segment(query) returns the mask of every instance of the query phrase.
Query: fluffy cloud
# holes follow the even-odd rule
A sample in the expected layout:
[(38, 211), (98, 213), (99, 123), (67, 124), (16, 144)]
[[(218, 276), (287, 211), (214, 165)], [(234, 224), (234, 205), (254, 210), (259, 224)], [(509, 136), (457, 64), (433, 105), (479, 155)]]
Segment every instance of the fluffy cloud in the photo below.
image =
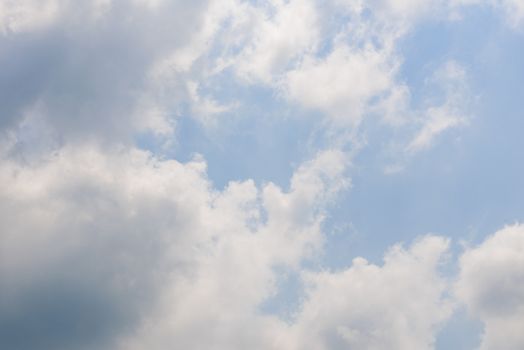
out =
[(311, 348), (320, 349), (344, 349), (349, 348), (372, 349), (433, 349), (437, 330), (451, 313), (451, 303), (443, 297), (448, 283), (438, 274), (438, 268), (447, 250), (448, 241), (439, 237), (427, 236), (414, 243), (408, 250), (399, 245), (390, 249), (385, 256), (383, 266), (372, 265), (362, 258), (356, 258), (349, 269), (338, 272), (307, 273), (308, 291), (306, 301), (297, 319), (298, 345), (297, 349)]
[[(433, 349), (437, 330), (451, 313), (447, 284), (438, 271), (448, 247), (448, 240), (428, 235), (406, 248), (399, 245), (389, 249), (380, 267), (358, 257), (349, 268), (334, 272), (304, 268), (304, 262), (322, 253), (322, 225), (327, 209), (338, 193), (350, 185), (346, 175), (348, 155), (336, 149), (318, 152), (294, 171), (287, 190), (271, 182), (257, 186), (252, 180), (230, 182), (222, 191), (212, 187), (202, 156), (183, 164), (136, 148), (131, 141), (136, 134), (150, 130), (160, 139), (172, 134), (177, 116), (184, 111), (207, 125), (215, 122), (214, 117), (236, 106), (213, 95), (226, 79), (237, 88), (252, 84), (269, 88), (283, 101), (316, 111), (337, 128), (356, 130), (366, 116), (378, 114), (388, 125), (416, 131), (402, 152), (414, 153), (431, 146), (438, 135), (467, 121), (464, 103), (468, 101), (465, 70), (451, 61), (429, 79), (443, 94), (420, 108), (412, 106), (410, 87), (398, 77), (402, 58), (397, 44), (422, 17), (452, 8), (449, 1), (333, 1), (328, 4), (311, 0), (253, 2), (232, 0), (197, 1), (121, 0), (71, 1), (0, 0), (0, 286), (0, 347), (12, 349), (171, 349), (174, 345), (186, 349), (334, 349), (351, 347), (367, 349)], [(478, 247), (467, 250), (460, 260), (461, 271), (455, 294), (486, 324), (482, 348), (522, 348), (523, 292), (518, 282), (522, 280), (522, 229), (517, 226), (502, 230)], [(291, 322), (261, 311), (260, 306), (278, 292), (279, 270), (301, 275), (306, 293)], [(508, 0), (495, 3), (506, 8), (516, 23), (522, 18), (520, 1)]]
[[(275, 289), (275, 267), (297, 268), (303, 259), (318, 251), (322, 242), (320, 226), (325, 204), (347, 183), (343, 176), (346, 162), (342, 153), (328, 150), (296, 170), (287, 193), (271, 183), (259, 190), (252, 181), (230, 183), (224, 191), (214, 191), (205, 175), (205, 163), (198, 159), (185, 164), (174, 161), (161, 161), (144, 152), (136, 150), (105, 152), (89, 147), (66, 147), (54, 155), (30, 165), (3, 158), (0, 169), (1, 249), (0, 277), (3, 291), (0, 300), (0, 320), (3, 346), (13, 349), (41, 348), (46, 349), (128, 347), (130, 343), (120, 340), (137, 328), (142, 335), (135, 341), (161, 348), (163, 338), (175, 339), (191, 348), (198, 348), (201, 341), (234, 344), (235, 334), (229, 334), (228, 317), (233, 324), (255, 330), (259, 327), (241, 322), (241, 317), (254, 317), (255, 308)], [(148, 322), (150, 318), (159, 321), (151, 335)], [(198, 334), (212, 325), (204, 339)]]
[[(165, 277), (165, 271), (172, 265), (181, 266), (191, 251), (192, 242), (200, 240), (205, 233), (199, 225), (200, 204), (210, 199), (206, 180), (202, 177), (203, 163), (196, 161), (185, 165), (175, 162), (156, 162), (143, 152), (124, 152), (112, 155), (86, 148), (79, 150), (63, 149), (59, 153), (30, 166), (3, 159), (0, 174), (2, 181), (0, 200), (2, 209), (0, 245), (2, 291), (1, 302), (2, 347), (21, 349), (37, 347), (45, 349), (90, 348), (110, 348), (115, 336), (126, 330), (147, 306)], [(167, 257), (174, 246), (178, 250), (177, 261), (170, 262)]]
[(485, 328), (480, 349), (484, 350), (493, 349), (515, 350), (524, 348), (524, 336), (522, 332), (524, 325), (524, 227), (520, 225), (513, 225), (505, 228), (497, 232), (478, 246), (466, 250), (460, 259), (460, 273), (456, 288), (456, 294), (467, 306), (471, 313), (484, 322)]
[[(339, 272), (306, 272), (300, 262), (320, 253), (323, 240), (321, 227), (325, 207), (339, 191), (349, 185), (344, 173), (347, 161), (342, 152), (324, 151), (297, 169), (286, 192), (271, 182), (258, 189), (252, 181), (232, 182), (222, 191), (214, 190), (207, 179), (205, 162), (198, 158), (185, 164), (172, 160), (160, 160), (140, 150), (102, 151), (96, 148), (67, 146), (55, 154), (30, 164), (4, 158), (0, 170), (2, 185), (0, 195), (1, 216), (0, 273), (3, 293), (0, 299), (2, 344), (12, 349), (38, 348), (47, 349), (96, 348), (142, 349), (148, 347), (167, 350), (175, 343), (188, 349), (209, 348), (300, 349), (312, 344), (321, 350), (356, 345), (373, 349), (412, 346), (431, 349), (438, 326), (449, 313), (449, 304), (443, 297), (445, 282), (438, 274), (439, 262), (447, 247), (447, 240), (435, 237), (422, 238), (408, 249), (396, 246), (386, 254), (383, 266), (375, 266), (358, 257), (349, 269)], [(274, 315), (260, 313), (259, 306), (276, 292), (279, 273), (282, 269), (302, 273), (307, 287), (306, 297), (295, 320), (290, 325)]]
[(319, 42), (319, 27), (317, 15), (318, 11), (313, 1), (305, 0), (293, 0), (288, 2), (278, 1), (272, 1), (274, 15), (270, 16), (264, 12), (249, 42), (238, 59), (236, 68), (241, 76), (250, 79), (259, 79), (266, 83), (271, 83), (275, 76), (285, 71), (294, 60), (299, 59), (307, 52), (315, 48)]
[[(447, 18), (452, 8), (451, 4), (433, 1), (375, 1), (367, 3), (338, 1), (328, 4), (309, 1), (294, 1), (286, 2), (274, 1), (264, 5), (237, 5), (240, 10), (230, 11), (230, 16), (220, 15), (227, 20), (217, 39), (227, 50), (221, 50), (214, 67), (214, 73), (230, 67), (242, 81), (252, 84), (261, 84), (276, 90), (279, 96), (299, 107), (319, 112), (323, 118), (339, 127), (354, 129), (365, 118), (378, 114), (383, 121), (390, 125), (410, 128), (424, 124), (419, 133), (408, 147), (410, 153), (429, 147), (433, 139), (445, 130), (463, 124), (470, 99), (466, 89), (451, 88), (452, 85), (464, 85), (465, 75), (458, 64), (451, 62), (427, 80), (436, 80), (435, 88), (446, 90), (448, 98), (427, 106), (420, 106), (411, 100), (410, 87), (401, 79), (399, 70), (403, 59), (402, 54), (398, 49), (399, 43), (420, 19), (430, 14), (439, 18)], [(251, 30), (244, 25), (249, 21), (253, 24)]]
[(240, 76), (276, 89), (287, 100), (307, 109), (320, 111), (324, 117), (347, 127), (354, 127), (369, 110), (370, 101), (374, 98), (380, 97), (396, 87), (395, 77), (398, 60), (394, 50), (394, 42), (405, 26), (398, 21), (385, 28), (383, 20), (377, 17), (366, 18), (365, 11), (369, 9), (362, 4), (338, 2), (323, 5), (313, 1), (293, 1), (286, 3), (276, 1), (270, 8), (272, 15), (260, 16), (255, 23), (256, 29), (252, 36), (248, 36), (238, 55), (229, 61), (234, 64), (234, 68)]
[[(406, 250), (399, 246), (394, 247), (386, 254), (384, 266), (369, 265), (363, 258), (355, 259), (352, 267), (344, 271), (333, 273), (304, 273), (308, 291), (300, 311), (290, 325), (271, 315), (257, 313), (254, 307), (264, 291), (263, 285), (244, 285), (238, 274), (242, 270), (238, 266), (234, 268), (235, 275), (224, 281), (216, 281), (214, 276), (203, 273), (198, 280), (180, 290), (180, 286), (176, 287), (162, 303), (156, 318), (149, 319), (138, 336), (122, 342), (123, 349), (142, 349), (148, 346), (167, 350), (174, 343), (192, 349), (212, 347), (219, 349), (234, 349), (247, 347), (257, 349), (343, 349), (354, 346), (370, 349), (402, 349), (413, 346), (422, 349), (432, 349), (437, 331), (442, 323), (450, 315), (451, 304), (442, 296), (447, 283), (439, 276), (438, 265), (447, 249), (447, 241), (437, 237), (425, 237)], [(255, 286), (258, 296), (250, 303), (244, 304), (246, 297)], [(224, 268), (219, 260), (213, 262)], [(222, 286), (218, 291), (216, 283)]]
[(322, 111), (341, 124), (357, 125), (366, 110), (367, 105), (370, 99), (386, 91), (392, 85), (393, 65), (383, 53), (370, 48), (355, 50), (348, 47), (338, 47), (324, 59), (320, 60), (314, 59), (307, 59), (298, 67), (287, 74), (285, 88), (289, 99), (297, 102), (304, 107)]
[[(387, 251), (382, 267), (357, 257), (349, 268), (334, 272), (306, 270), (300, 263), (321, 251), (323, 238), (321, 226), (326, 207), (337, 193), (350, 184), (344, 176), (347, 160), (339, 150), (322, 152), (296, 170), (286, 191), (271, 183), (258, 188), (252, 181), (232, 182), (221, 192), (213, 188), (206, 177), (206, 164), (198, 157), (187, 163), (157, 159), (147, 152), (136, 150), (102, 151), (91, 146), (69, 147), (31, 164), (4, 158), (0, 167), (0, 232), (0, 274), (3, 291), (0, 298), (1, 345), (14, 349), (38, 348), (45, 349), (141, 349), (145, 348), (168, 349), (176, 344), (185, 348), (253, 349), (340, 349), (351, 347), (374, 349), (433, 349), (437, 332), (451, 313), (452, 305), (447, 296), (448, 284), (438, 271), (447, 254), (448, 240), (433, 236), (423, 237), (407, 248), (397, 245)], [(461, 273), (455, 292), (487, 326), (482, 349), (498, 348), (519, 349), (523, 341), (519, 331), (523, 320), (522, 257), (524, 231), (521, 226), (513, 226), (498, 232), (478, 247), (470, 249), (460, 258)], [(305, 285), (305, 295), (293, 321), (287, 323), (274, 315), (261, 313), (259, 306), (276, 292), (281, 269), (300, 273)]]

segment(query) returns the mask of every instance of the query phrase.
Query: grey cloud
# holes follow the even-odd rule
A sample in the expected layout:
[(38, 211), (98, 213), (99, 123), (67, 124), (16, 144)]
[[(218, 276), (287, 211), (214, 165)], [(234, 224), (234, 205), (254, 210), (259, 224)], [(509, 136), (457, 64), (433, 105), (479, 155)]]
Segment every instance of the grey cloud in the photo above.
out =
[[(114, 342), (140, 322), (142, 313), (151, 307), (167, 274), (176, 271), (166, 259), (169, 249), (195, 239), (192, 226), (195, 218), (191, 213), (191, 203), (183, 203), (178, 199), (129, 188), (134, 185), (125, 179), (142, 168), (121, 169), (117, 166), (134, 158), (105, 158), (98, 153), (77, 152), (68, 157), (55, 159), (38, 168), (31, 176), (32, 170), (4, 161), (1, 172), (0, 205), (2, 209), (0, 229), (0, 280), (2, 292), (0, 296), (0, 347), (12, 349), (112, 349)], [(200, 188), (196, 183), (189, 186), (195, 194)], [(177, 269), (184, 269), (183, 264), (179, 262)], [(21, 177), (15, 176), (18, 167)], [(205, 179), (201, 183), (205, 191)], [(192, 178), (189, 170), (187, 177)]]
[(122, 1), (112, 1), (107, 11), (97, 17), (93, 16), (92, 2), (61, 2), (56, 18), (45, 27), (32, 30), (6, 33), (0, 38), (0, 64), (0, 94), (3, 108), (0, 117), (0, 129), (15, 128), (29, 114), (37, 114), (39, 118), (43, 118), (61, 138), (71, 139), (99, 138), (108, 140), (129, 138), (140, 122), (137, 118), (145, 118), (136, 114), (137, 102), (149, 90), (148, 73), (153, 64), (187, 41), (191, 33), (197, 29), (207, 1), (191, 2), (191, 7), (185, 2), (178, 1), (159, 4), (157, 8), (149, 8), (136, 2)]
[(32, 35), (22, 34), (15, 38), (11, 37), (3, 37), (0, 41), (0, 51), (5, 53), (0, 58), (0, 101), (2, 108), (0, 115), (0, 128), (4, 129), (14, 126), (22, 117), (23, 109), (32, 105), (38, 97), (60, 64), (60, 54), (65, 48), (57, 37), (53, 37), (46, 33), (36, 33)]
[(123, 332), (133, 316), (125, 302), (115, 298), (109, 298), (108, 293), (102, 290), (97, 290), (91, 285), (80, 279), (74, 282), (68, 277), (52, 276), (47, 269), (43, 273), (42, 280), (32, 284), (29, 290), (20, 290), (15, 296), (1, 298), (8, 305), (0, 307), (0, 335), (2, 347), (15, 350), (21, 350), (38, 348), (43, 350), (60, 349), (109, 349), (113, 339)]

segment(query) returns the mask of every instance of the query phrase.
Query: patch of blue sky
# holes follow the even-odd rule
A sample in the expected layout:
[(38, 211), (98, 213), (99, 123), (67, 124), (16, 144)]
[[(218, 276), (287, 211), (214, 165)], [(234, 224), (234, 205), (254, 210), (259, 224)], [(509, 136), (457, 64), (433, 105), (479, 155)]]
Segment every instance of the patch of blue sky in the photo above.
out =
[(438, 350), (453, 350), (476, 349), (479, 347), (483, 327), (481, 322), (472, 318), (462, 307), (461, 309), (456, 312), (440, 331), (437, 336), (435, 347)]
[(189, 106), (182, 107), (176, 120), (176, 129), (172, 145), (167, 151), (162, 149), (161, 144), (152, 135), (142, 134), (138, 140), (141, 147), (151, 150), (153, 153), (164, 152), (169, 156), (181, 161), (188, 161), (196, 154), (203, 155), (208, 165), (208, 176), (217, 188), (222, 188), (230, 181), (240, 181), (252, 178), (258, 185), (271, 181), (287, 189), (292, 174), (302, 161), (309, 159), (320, 149), (327, 147), (327, 142), (320, 131), (315, 113), (304, 111), (289, 105), (271, 89), (254, 85), (249, 85), (235, 80), (231, 72), (225, 72), (208, 86), (220, 86), (221, 89), (205, 88), (200, 91), (204, 95), (209, 94), (222, 104), (236, 103), (235, 107), (217, 116), (212, 116), (218, 121), (212, 125), (206, 125), (197, 119), (190, 117), (191, 113)]
[(276, 293), (271, 297), (263, 302), (258, 308), (258, 312), (264, 314), (277, 315), (280, 319), (292, 324), (300, 310), (301, 304), (305, 298), (305, 293), (304, 284), (298, 273), (291, 271), (277, 271), (279, 272), (276, 284)]
[[(452, 130), (439, 137), (432, 149), (422, 152), (409, 161), (404, 171), (396, 174), (384, 174), (383, 167), (388, 158), (384, 151), (393, 132), (373, 122), (366, 124), (367, 147), (356, 157), (352, 174), (353, 187), (340, 205), (331, 212), (331, 219), (336, 227), (349, 222), (355, 232), (351, 241), (352, 251), (375, 260), (381, 257), (384, 249), (399, 240), (408, 242), (420, 234), (435, 233), (476, 242), (505, 224), (524, 220), (524, 204), (521, 199), (524, 193), (521, 183), (521, 175), (524, 169), (521, 151), (524, 147), (522, 132), (524, 125), (521, 105), (524, 95), (524, 42), (520, 34), (510, 32), (497, 17), (481, 8), (475, 8), (460, 22), (437, 22), (423, 25), (404, 41), (401, 50), (405, 58), (400, 78), (408, 82), (415, 100), (425, 98), (416, 94), (425, 89), (424, 82), (433, 67), (449, 59), (458, 60), (465, 68), (471, 81), (471, 92), (479, 97), (471, 112), (473, 117), (468, 126)], [(474, 31), (473, 28), (483, 28), (489, 32)]]

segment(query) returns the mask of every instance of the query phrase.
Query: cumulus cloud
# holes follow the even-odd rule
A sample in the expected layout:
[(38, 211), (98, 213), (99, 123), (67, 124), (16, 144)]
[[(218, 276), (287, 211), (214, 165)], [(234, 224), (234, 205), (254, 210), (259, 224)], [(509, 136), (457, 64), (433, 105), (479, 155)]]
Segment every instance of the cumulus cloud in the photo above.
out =
[(319, 41), (319, 28), (317, 14), (317, 9), (313, 1), (305, 0), (293, 0), (288, 2), (280, 1), (273, 1), (271, 11), (275, 14), (272, 16), (263, 11), (257, 27), (253, 32), (253, 36), (244, 48), (238, 60), (236, 68), (240, 75), (248, 79), (259, 79), (264, 82), (271, 83), (275, 76), (285, 71), (294, 60), (299, 59), (307, 52), (314, 49)]
[[(229, 60), (234, 64), (234, 68), (240, 76), (249, 79), (254, 83), (264, 84), (278, 91), (281, 96), (303, 108), (319, 111), (326, 118), (346, 127), (354, 127), (368, 111), (372, 99), (379, 97), (396, 87), (396, 70), (398, 66), (398, 59), (394, 51), (394, 43), (405, 26), (388, 18), (385, 22), (377, 16), (366, 17), (365, 11), (370, 9), (362, 4), (338, 2), (323, 5), (310, 1), (292, 1), (288, 3), (274, 2), (270, 8), (272, 15), (260, 16), (255, 23), (256, 31), (245, 39), (245, 43), (240, 49), (240, 53)], [(394, 24), (385, 26), (388, 21)], [(340, 25), (333, 25), (339, 20)]]
[[(373, 349), (434, 349), (436, 335), (453, 310), (447, 281), (439, 271), (446, 259), (449, 240), (434, 236), (422, 237), (407, 248), (397, 244), (385, 254), (383, 265), (376, 265), (357, 257), (349, 268), (338, 271), (315, 271), (304, 268), (302, 262), (321, 252), (323, 238), (321, 225), (326, 207), (338, 192), (350, 185), (345, 174), (347, 160), (344, 154), (335, 150), (322, 152), (296, 169), (287, 191), (271, 183), (258, 187), (252, 181), (232, 182), (222, 191), (213, 188), (206, 174), (206, 164), (199, 156), (187, 163), (157, 159), (148, 152), (127, 149), (109, 152), (91, 147), (68, 146), (31, 164), (4, 158), (0, 167), (0, 232), (0, 274), (3, 292), (0, 297), (1, 344), (11, 349), (39, 348), (44, 349), (171, 349), (174, 343), (185, 348), (253, 349), (343, 349), (349, 347)], [(455, 294), (487, 325), (482, 348), (518, 349), (523, 345), (519, 326), (524, 318), (522, 312), (522, 226), (513, 226), (498, 232), (479, 246), (466, 251), (460, 260), (461, 271)], [(305, 295), (293, 320), (287, 323), (275, 315), (262, 313), (258, 307), (276, 292), (279, 269), (298, 272), (305, 283)]]
[(385, 254), (383, 266), (374, 265), (361, 258), (354, 259), (351, 268), (338, 272), (307, 273), (308, 292), (303, 308), (298, 316), (296, 328), (298, 343), (297, 349), (311, 348), (320, 349), (345, 349), (349, 348), (370, 349), (433, 349), (437, 330), (451, 313), (451, 303), (443, 296), (448, 284), (439, 274), (439, 265), (443, 261), (449, 242), (445, 239), (433, 236), (428, 236), (420, 239), (407, 249), (399, 245), (393, 247)]
[[(384, 266), (369, 265), (363, 258), (355, 259), (352, 267), (344, 271), (331, 273), (306, 272), (305, 280), (308, 285), (308, 292), (299, 313), (290, 325), (274, 316), (256, 313), (254, 307), (264, 290), (261, 285), (245, 285), (235, 276), (220, 282), (215, 281), (215, 277), (204, 273), (194, 285), (184, 287), (189, 296), (173, 291), (161, 305), (160, 318), (150, 319), (136, 338), (127, 339), (123, 344), (123, 349), (141, 349), (145, 347), (168, 348), (174, 343), (189, 348), (201, 348), (234, 349), (248, 347), (258, 349), (343, 349), (354, 346), (370, 349), (402, 349), (413, 346), (423, 349), (432, 349), (436, 333), (440, 325), (450, 314), (450, 304), (442, 295), (447, 283), (439, 276), (438, 265), (447, 248), (447, 241), (437, 237), (425, 237), (406, 250), (399, 246), (394, 247), (386, 254)], [(257, 287), (256, 297), (250, 302), (244, 303), (253, 287)], [(228, 283), (218, 289), (215, 283)], [(178, 305), (177, 300), (184, 300), (184, 305)], [(236, 274), (242, 271), (235, 267)]]
[(369, 48), (356, 50), (346, 47), (337, 47), (329, 56), (322, 60), (312, 59), (307, 59), (298, 67), (287, 74), (285, 86), (287, 97), (305, 107), (322, 111), (341, 124), (357, 125), (365, 112), (369, 100), (390, 88), (392, 82), (393, 66), (384, 53)]
[(177, 262), (171, 262), (166, 258), (170, 249), (177, 247), (182, 254), (177, 254), (177, 259), (182, 262), (191, 251), (191, 243), (202, 230), (198, 228), (199, 202), (208, 200), (207, 182), (202, 176), (204, 164), (197, 161), (182, 165), (176, 162), (157, 163), (143, 152), (136, 151), (110, 155), (88, 148), (78, 150), (62, 149), (59, 153), (30, 166), (3, 159), (1, 169), (0, 204), (2, 208), (0, 271), (2, 283), (1, 310), (2, 347), (25, 349), (37, 347), (45, 349), (92, 348), (110, 348), (114, 338), (131, 326), (156, 293), (171, 265), (182, 266)]
[(472, 314), (483, 322), (485, 327), (480, 348), (481, 350), (496, 349), (515, 350), (524, 348), (524, 336), (522, 332), (524, 325), (524, 228), (521, 224), (506, 227), (489, 237), (477, 247), (472, 247), (466, 250), (460, 259), (460, 274), (455, 288), (456, 294), (461, 301), (465, 303)]
[[(344, 154), (335, 150), (322, 152), (296, 169), (287, 191), (271, 183), (258, 187), (252, 181), (232, 182), (222, 191), (214, 189), (207, 178), (205, 162), (198, 157), (187, 163), (157, 159), (148, 152), (124, 149), (110, 152), (91, 147), (68, 146), (31, 164), (4, 158), (0, 168), (2, 184), (0, 195), (1, 216), (0, 273), (3, 290), (0, 300), (2, 344), (11, 349), (39, 348), (44, 349), (79, 349), (96, 347), (100, 349), (169, 349), (175, 344), (191, 349), (210, 348), (301, 349), (312, 344), (317, 348), (333, 349), (356, 345), (374, 349), (411, 346), (430, 349), (439, 326), (449, 313), (449, 304), (443, 296), (445, 283), (437, 269), (449, 242), (435, 236), (423, 238), (407, 249), (395, 245), (386, 255), (383, 266), (375, 266), (358, 257), (349, 269), (338, 272), (307, 272), (301, 262), (320, 253), (324, 237), (321, 226), (326, 208), (340, 190), (350, 185), (344, 173), (348, 161)], [(302, 273), (308, 291), (294, 321), (290, 325), (275, 315), (260, 313), (259, 306), (276, 292), (281, 269)]]
[[(357, 127), (364, 118), (378, 115), (383, 122), (395, 127), (411, 127), (424, 123), (423, 128), (408, 147), (412, 151), (429, 147), (435, 137), (446, 129), (463, 124), (463, 115), (469, 106), (466, 88), (461, 90), (461, 98), (455, 98), (449, 86), (459, 80), (459, 76), (427, 77), (440, 82), (434, 84), (449, 92), (449, 98), (422, 108), (411, 100), (410, 86), (401, 79), (400, 69), (403, 59), (399, 44), (421, 19), (430, 16), (446, 19), (453, 7), (448, 2), (428, 1), (374, 1), (369, 3), (338, 1), (326, 4), (310, 1), (293, 1), (287, 2), (273, 1), (263, 5), (237, 2), (235, 7), (229, 2), (213, 16), (216, 30), (212, 36), (219, 42), (216, 57), (207, 57), (212, 63), (209, 72), (216, 74), (230, 68), (243, 83), (266, 86), (275, 90), (280, 97), (303, 109), (317, 111), (326, 120), (338, 127), (350, 129)], [(441, 70), (453, 71), (452, 63)], [(455, 63), (455, 74), (462, 68)]]
[[(438, 271), (447, 254), (449, 240), (434, 236), (424, 236), (408, 247), (397, 245), (386, 252), (382, 266), (357, 257), (349, 267), (338, 271), (319, 271), (311, 262), (323, 254), (323, 222), (337, 194), (351, 186), (347, 173), (349, 157), (329, 140), (324, 151), (317, 150), (291, 174), (287, 188), (272, 182), (257, 184), (251, 179), (229, 182), (224, 189), (216, 189), (208, 176), (205, 159), (198, 155), (186, 163), (138, 149), (132, 140), (139, 133), (152, 132), (155, 140), (172, 139), (177, 117), (184, 112), (206, 125), (217, 125), (217, 118), (239, 104), (213, 95), (226, 79), (237, 87), (260, 86), (272, 90), (273, 96), (302, 109), (316, 111), (335, 128), (356, 131), (367, 116), (376, 115), (390, 127), (416, 130), (401, 152), (413, 154), (431, 146), (442, 132), (466, 124), (469, 95), (465, 70), (457, 62), (448, 62), (427, 81), (442, 93), (435, 97), (431, 93), (423, 107), (412, 106), (410, 86), (399, 77), (403, 58), (397, 44), (422, 17), (437, 13), (447, 14), (452, 2), (394, 0), (317, 2), (312, 0), (269, 1), (213, 0), (206, 1), (120, 0), (70, 1), (0, 0), (0, 347), (11, 349), (114, 349), (129, 350), (182, 348), (187, 349), (433, 349), (437, 332), (452, 311), (448, 284)], [(482, 348), (521, 349), (524, 341), (519, 332), (523, 319), (521, 226), (504, 229), (462, 256), (456, 294), (486, 325)], [(260, 305), (276, 294), (281, 270), (299, 275), (306, 291), (291, 321), (260, 311)], [(506, 8), (515, 24), (522, 18), (520, 1), (508, 0), (493, 3)]]
[[(162, 338), (175, 339), (191, 348), (199, 348), (201, 344), (233, 344), (237, 334), (229, 334), (228, 317), (233, 326), (254, 327), (241, 321), (241, 317), (254, 317), (255, 307), (273, 292), (276, 277), (274, 267), (297, 268), (303, 259), (318, 251), (322, 244), (321, 225), (325, 204), (348, 183), (343, 176), (346, 162), (343, 154), (337, 151), (326, 151), (297, 169), (288, 192), (270, 183), (259, 189), (250, 181), (230, 183), (224, 191), (214, 190), (207, 179), (205, 163), (199, 159), (183, 164), (173, 160), (160, 161), (144, 151), (131, 150), (109, 153), (89, 147), (83, 148), (66, 147), (54, 155), (30, 165), (4, 159), (1, 164), (0, 205), (2, 209), (0, 245), (2, 292), (0, 300), (0, 320), (3, 346), (13, 349), (41, 348), (49, 349), (133, 347), (128, 343), (119, 341), (139, 328), (139, 342), (163, 349)], [(150, 319), (157, 320), (151, 335)], [(210, 327), (206, 337), (196, 335)]]

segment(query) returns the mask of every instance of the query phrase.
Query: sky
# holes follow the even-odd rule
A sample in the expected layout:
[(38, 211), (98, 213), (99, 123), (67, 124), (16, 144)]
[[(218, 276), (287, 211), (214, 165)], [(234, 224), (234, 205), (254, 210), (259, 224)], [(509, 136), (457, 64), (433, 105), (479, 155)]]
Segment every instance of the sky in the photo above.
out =
[(436, 350), (520, 350), (524, 348), (524, 137), (524, 0), (0, 0), (0, 348), (14, 350), (272, 349), (279, 350), (399, 349)]

